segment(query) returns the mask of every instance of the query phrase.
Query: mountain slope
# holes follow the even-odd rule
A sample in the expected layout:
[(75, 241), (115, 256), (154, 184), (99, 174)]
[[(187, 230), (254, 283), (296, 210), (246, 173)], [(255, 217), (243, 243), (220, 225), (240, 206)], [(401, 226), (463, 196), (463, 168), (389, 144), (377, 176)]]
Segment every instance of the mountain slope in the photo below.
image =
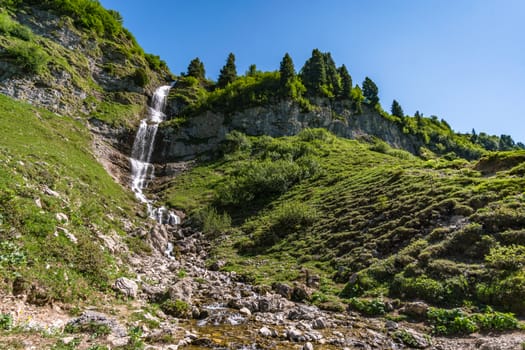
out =
[[(318, 84), (305, 68), (282, 85), (281, 72), (252, 72), (222, 85), (187, 75), (179, 77), (170, 94), (169, 121), (160, 126), (155, 155), (155, 178), (146, 194), (188, 214), (182, 226), (163, 225), (151, 220), (129, 190), (129, 156), (138, 119), (143, 116), (153, 90), (174, 78), (157, 56), (145, 54), (122, 24), (118, 12), (105, 10), (96, 0), (0, 0), (0, 348), (91, 349), (141, 349), (145, 347), (286, 349), (315, 343), (319, 349), (431, 347), (430, 340), (442, 348), (490, 346), (492, 333), (464, 339), (438, 337), (479, 332), (518, 331), (521, 325), (511, 312), (524, 315), (524, 151), (489, 153), (490, 149), (519, 149), (508, 138), (454, 133), (443, 119), (388, 115), (366, 90), (348, 83), (344, 90), (330, 54), (314, 53), (327, 63), (331, 77)], [(518, 346), (523, 340), (520, 333), (498, 333), (498, 343)]]
[[(238, 134), (231, 135), (223, 157), (211, 162), (198, 164), (188, 173), (172, 179), (166, 199), (172, 206), (194, 211), (194, 218), (205, 226), (215, 210), (232, 216), (234, 231), (226, 241), (219, 233), (217, 258), (227, 260), (237, 272), (251, 271), (251, 278), (267, 283), (297, 277), (303, 267), (312, 268), (331, 280), (326, 286), (328, 291), (345, 297), (386, 295), (408, 299), (418, 298), (442, 306), (461, 306), (464, 301), (486, 304), (519, 313), (524, 312), (521, 262), (523, 258), (522, 241), (525, 212), (523, 166), (524, 151), (489, 155), (475, 164), (464, 160), (449, 161), (442, 159), (424, 161), (406, 152), (394, 149), (381, 142), (369, 144), (339, 139), (322, 130), (305, 130), (297, 136), (274, 139), (267, 137), (251, 138)], [(275, 275), (276, 262), (288, 264)], [(506, 263), (496, 262), (504, 256)], [(236, 259), (227, 255), (235, 252)], [(488, 164), (495, 164), (488, 172)]]

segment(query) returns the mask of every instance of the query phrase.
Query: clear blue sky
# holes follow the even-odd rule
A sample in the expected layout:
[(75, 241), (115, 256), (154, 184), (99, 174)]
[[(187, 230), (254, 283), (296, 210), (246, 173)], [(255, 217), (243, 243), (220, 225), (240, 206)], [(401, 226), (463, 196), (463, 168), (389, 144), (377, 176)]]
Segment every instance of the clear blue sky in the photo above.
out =
[(124, 16), (124, 24), (134, 35), (147, 52), (160, 55), (175, 74), (185, 71), (191, 59), (198, 57), (204, 62), (207, 76), (215, 80), (230, 51), (235, 54), (238, 73), (243, 74), (250, 64), (256, 64), (259, 70), (277, 70), (284, 53), (289, 52), (298, 71), (310, 55), (313, 48), (331, 52), (337, 65), (346, 64), (355, 83), (361, 83), (367, 75), (378, 85), (382, 106), (388, 111), (394, 98), (400, 102), (406, 114), (413, 115), (417, 109), (426, 116), (435, 115), (448, 121), (454, 130), (461, 132), (482, 131), (497, 135), (509, 134), (517, 141), (525, 142), (525, 0), (230, 0), (100, 0), (105, 7), (119, 11)]

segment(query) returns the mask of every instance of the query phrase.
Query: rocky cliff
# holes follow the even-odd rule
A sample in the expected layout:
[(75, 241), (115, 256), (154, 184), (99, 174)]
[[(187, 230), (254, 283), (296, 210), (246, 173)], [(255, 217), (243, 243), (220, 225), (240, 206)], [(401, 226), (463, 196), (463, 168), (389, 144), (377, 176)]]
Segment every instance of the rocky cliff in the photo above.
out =
[[(230, 115), (209, 111), (191, 118), (183, 125), (179, 127), (167, 126), (159, 130), (154, 161), (161, 162), (188, 159), (216, 150), (229, 132), (236, 130), (251, 136), (258, 136), (265, 135), (273, 137), (292, 136), (307, 128), (324, 128), (341, 137), (352, 139), (376, 137), (382, 139), (393, 147), (407, 150), (416, 155), (423, 144), (417, 136), (403, 133), (402, 126), (384, 117), (371, 107), (364, 106), (362, 113), (357, 114), (342, 103), (331, 104), (326, 101), (318, 101), (317, 106), (311, 111), (302, 111), (298, 104), (291, 101), (282, 101), (275, 104), (265, 106), (249, 108)], [(172, 106), (170, 110), (177, 111), (177, 106)]]
[[(144, 53), (130, 33), (120, 26), (118, 33), (112, 36), (98, 34), (92, 29), (80, 25), (64, 10), (48, 8), (48, 4), (34, 4), (30, 1), (21, 1), (17, 7), (0, 13), (12, 28), (17, 28), (17, 32), (10, 33), (0, 29), (0, 93), (20, 99), (61, 114), (99, 118), (111, 124), (119, 124), (132, 125), (137, 121), (154, 89), (170, 80), (170, 74), (166, 67), (154, 61), (159, 58)], [(33, 68), (38, 64), (39, 70)]]

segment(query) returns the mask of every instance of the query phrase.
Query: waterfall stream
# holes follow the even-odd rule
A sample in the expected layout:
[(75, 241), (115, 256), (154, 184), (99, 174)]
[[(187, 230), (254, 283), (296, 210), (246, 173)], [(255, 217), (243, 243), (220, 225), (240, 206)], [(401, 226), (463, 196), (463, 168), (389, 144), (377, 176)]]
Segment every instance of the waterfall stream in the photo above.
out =
[(166, 116), (164, 110), (168, 94), (171, 86), (160, 86), (153, 95), (151, 104), (148, 109), (147, 117), (141, 121), (133, 145), (130, 159), (131, 167), (131, 187), (137, 199), (141, 202), (147, 205), (148, 215), (159, 223), (174, 225), (180, 224), (180, 218), (174, 213), (168, 210), (164, 207), (153, 207), (153, 201), (147, 198), (143, 192), (143, 190), (154, 177), (154, 167), (150, 162), (154, 147), (155, 139), (159, 124), (165, 120)]

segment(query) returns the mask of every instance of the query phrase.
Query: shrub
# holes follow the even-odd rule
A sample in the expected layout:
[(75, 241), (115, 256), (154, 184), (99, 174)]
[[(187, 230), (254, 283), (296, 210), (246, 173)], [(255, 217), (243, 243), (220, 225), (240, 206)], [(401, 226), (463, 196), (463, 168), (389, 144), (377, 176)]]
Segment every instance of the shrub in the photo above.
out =
[(443, 335), (468, 334), (481, 330), (490, 331), (501, 331), (517, 329), (520, 324), (513, 314), (493, 311), (491, 308), (487, 308), (484, 313), (477, 313), (469, 315), (459, 309), (453, 309), (451, 310), (435, 308), (430, 308), (427, 314), (428, 320), (433, 325), (433, 333)]
[(13, 326), (13, 318), (11, 314), (8, 314), (0, 313), (0, 330), (10, 330)]
[(146, 71), (142, 68), (137, 68), (132, 75), (132, 78), (135, 84), (141, 87), (145, 87), (148, 83), (149, 81), (149, 77)]
[(392, 284), (390, 288), (391, 293), (395, 295), (404, 296), (408, 298), (420, 298), (430, 302), (437, 303), (443, 302), (446, 297), (446, 291), (442, 283), (436, 280), (430, 278), (425, 275), (423, 275), (416, 277), (405, 277), (403, 273), (402, 273), (395, 276)]
[(21, 39), (27, 41), (31, 40), (33, 34), (31, 30), (27, 27), (22, 25), (11, 19), (9, 15), (5, 13), (0, 13), (0, 32), (6, 35), (10, 35)]
[(152, 70), (159, 71), (162, 69), (166, 69), (167, 68), (166, 64), (163, 60), (162, 61), (158, 55), (155, 55), (147, 53), (144, 56), (149, 66)]
[(317, 220), (318, 214), (316, 210), (304, 203), (294, 201), (285, 203), (278, 207), (271, 215), (272, 229), (273, 231), (277, 232), (281, 231), (288, 232), (292, 230), (296, 230), (300, 228), (313, 223)]
[(496, 305), (508, 310), (522, 315), (525, 314), (525, 272), (521, 270), (513, 273), (508, 276), (496, 278), (492, 281), (487, 283), (479, 283), (476, 287), (476, 295), (479, 300), (487, 304)]
[(513, 245), (507, 246), (498, 246), (491, 249), (489, 254), (485, 256), (485, 260), (488, 266), (499, 270), (514, 271), (521, 269), (525, 266), (525, 246), (521, 245)]
[(232, 153), (238, 151), (247, 151), (251, 148), (251, 143), (248, 137), (244, 134), (238, 131), (234, 130), (227, 134), (224, 142), (222, 148), (224, 153)]
[(11, 46), (6, 49), (7, 55), (15, 60), (15, 62), (20, 68), (28, 73), (40, 74), (45, 70), (50, 59), (48, 54), (39, 46), (35, 44), (27, 42), (18, 42), (12, 46)]
[(231, 228), (231, 217), (225, 212), (220, 215), (214, 207), (206, 207), (196, 212), (192, 217), (192, 218), (204, 233), (209, 234), (216, 235), (226, 231)]
[(380, 316), (386, 314), (386, 307), (384, 302), (382, 298), (370, 299), (372, 300), (357, 298), (351, 298), (349, 301), (349, 306), (354, 309), (365, 315), (370, 316)]
[(173, 300), (169, 299), (160, 305), (161, 310), (169, 315), (179, 318), (189, 318), (191, 311), (190, 305), (183, 301), (178, 299)]
[(427, 314), (428, 320), (433, 326), (433, 333), (442, 335), (465, 334), (469, 334), (478, 330), (479, 328), (474, 320), (468, 317), (468, 315), (459, 309), (453, 309), (451, 310), (435, 308), (430, 308)]

